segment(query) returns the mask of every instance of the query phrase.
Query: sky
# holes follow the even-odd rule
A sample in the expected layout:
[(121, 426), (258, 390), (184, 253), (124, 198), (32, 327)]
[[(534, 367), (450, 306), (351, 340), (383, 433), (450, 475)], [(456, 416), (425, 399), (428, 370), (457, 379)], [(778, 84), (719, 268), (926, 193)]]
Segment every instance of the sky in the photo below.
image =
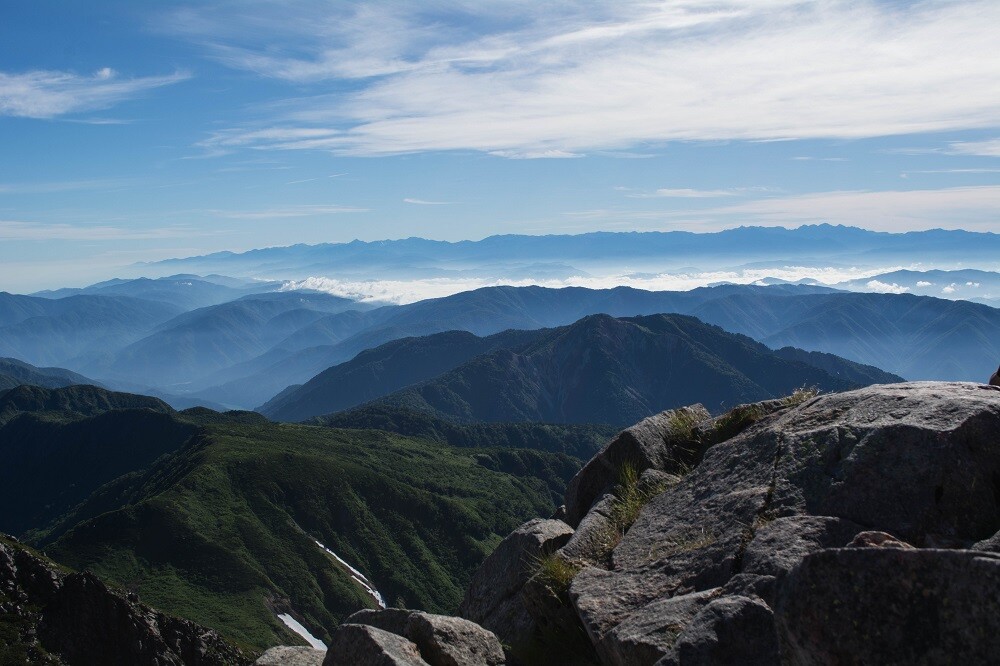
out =
[(1000, 1), (819, 0), (525, 1), (324, 2), (308, 1), (168, 2), (7, 0), (0, 9), (0, 289), (14, 291), (85, 283), (108, 277), (134, 262), (277, 245), (395, 238), (476, 239), (499, 233), (550, 234), (609, 230), (715, 231), (742, 225), (844, 224), (885, 231), (949, 228), (1000, 232)]

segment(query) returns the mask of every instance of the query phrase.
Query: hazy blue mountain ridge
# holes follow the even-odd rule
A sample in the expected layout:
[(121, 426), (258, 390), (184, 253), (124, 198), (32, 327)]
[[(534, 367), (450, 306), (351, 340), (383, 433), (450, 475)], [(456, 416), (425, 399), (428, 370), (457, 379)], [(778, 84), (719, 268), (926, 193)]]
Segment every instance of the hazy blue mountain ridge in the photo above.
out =
[(629, 424), (666, 409), (699, 402), (716, 413), (742, 403), (784, 396), (805, 385), (833, 392), (858, 387), (857, 383), (831, 375), (811, 365), (778, 357), (769, 349), (745, 336), (732, 334), (688, 316), (664, 315), (624, 318), (593, 314), (569, 326), (549, 330), (518, 349), (501, 349), (477, 357), (440, 376), (373, 401), (370, 406), (389, 406), (427, 412), (437, 417), (463, 422), (528, 422)]
[(277, 247), (238, 253), (228, 252), (162, 261), (152, 266), (170, 270), (178, 267), (198, 272), (213, 271), (250, 275), (279, 273), (295, 278), (332, 274), (357, 278), (386, 279), (471, 275), (505, 277), (506, 270), (520, 271), (524, 266), (540, 262), (561, 262), (585, 271), (591, 266), (627, 265), (641, 271), (666, 261), (674, 265), (709, 264), (773, 260), (776, 247), (790, 260), (822, 259), (831, 263), (884, 262), (897, 266), (901, 259), (919, 256), (939, 261), (964, 262), (979, 259), (994, 265), (1000, 252), (1000, 235), (956, 230), (934, 230), (897, 234), (822, 224), (789, 229), (777, 227), (743, 227), (711, 233), (674, 232), (600, 232), (575, 235), (552, 235), (536, 236), (508, 235), (492, 236), (479, 241), (444, 242), (415, 238), (383, 241)]

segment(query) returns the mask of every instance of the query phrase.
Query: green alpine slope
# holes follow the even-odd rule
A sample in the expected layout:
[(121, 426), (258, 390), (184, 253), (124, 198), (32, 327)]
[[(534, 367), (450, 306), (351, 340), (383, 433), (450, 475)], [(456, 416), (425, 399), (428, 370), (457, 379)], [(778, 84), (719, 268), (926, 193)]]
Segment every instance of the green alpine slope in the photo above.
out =
[(275, 616), (289, 611), (321, 639), (345, 616), (376, 601), (351, 575), (348, 569), (316, 544), (318, 540), (366, 576), (389, 604), (442, 612), (455, 609), (470, 575), (501, 538), (527, 517), (553, 510), (554, 483), (562, 484), (578, 469), (579, 459), (538, 451), (459, 448), (377, 431), (351, 431), (302, 425), (222, 423), (203, 427), (182, 449), (161, 459), (146, 472), (129, 474), (107, 484), (36, 540), (49, 555), (71, 566), (88, 570), (139, 594), (146, 603), (216, 629), (245, 646), (256, 649), (296, 641)]

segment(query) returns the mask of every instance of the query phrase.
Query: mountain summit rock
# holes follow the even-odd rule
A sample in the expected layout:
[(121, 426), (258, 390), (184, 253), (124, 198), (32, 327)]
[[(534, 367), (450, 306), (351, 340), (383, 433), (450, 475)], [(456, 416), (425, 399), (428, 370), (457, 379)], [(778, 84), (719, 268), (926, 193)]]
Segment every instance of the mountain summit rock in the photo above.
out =
[[(587, 495), (590, 505), (574, 528), (556, 519), (525, 524), (499, 545), (473, 580), (460, 614), (490, 630), (524, 663), (593, 663), (613, 665), (828, 663), (983, 663), (1000, 650), (1000, 480), (1000, 388), (970, 383), (927, 382), (878, 385), (848, 392), (746, 405), (714, 419), (696, 409), (659, 416), (676, 427), (631, 429), (644, 456), (613, 456), (604, 450), (594, 460), (618, 460), (618, 475), (606, 475), (603, 489)], [(483, 585), (483, 571), (505, 572), (503, 585)], [(685, 444), (692, 453), (683, 466), (676, 454)], [(593, 476), (593, 461), (579, 473)]]

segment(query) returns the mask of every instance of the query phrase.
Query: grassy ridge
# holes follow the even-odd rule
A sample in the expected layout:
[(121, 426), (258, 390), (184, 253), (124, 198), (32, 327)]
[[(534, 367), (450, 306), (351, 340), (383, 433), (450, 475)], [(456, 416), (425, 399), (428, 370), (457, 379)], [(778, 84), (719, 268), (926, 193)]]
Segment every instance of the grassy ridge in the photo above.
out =
[[(472, 572), (501, 537), (527, 516), (543, 514), (553, 508), (551, 487), (539, 477), (566, 479), (577, 467), (557, 454), (457, 448), (375, 431), (351, 431), (296, 425), (235, 423), (207, 426), (181, 450), (161, 460), (146, 473), (132, 474), (105, 487), (67, 517), (63, 524), (80, 523), (65, 533), (41, 536), (48, 554), (77, 568), (85, 568), (139, 593), (148, 604), (218, 629), (243, 645), (256, 649), (293, 640), (274, 615), (292, 608), (321, 639), (346, 615), (373, 602), (312, 539), (318, 539), (368, 576), (389, 602), (436, 611), (453, 611)], [(126, 504), (107, 512), (116, 501)]]
[(424, 412), (389, 405), (375, 404), (312, 419), (312, 423), (345, 429), (378, 429), (450, 444), (457, 447), (499, 448), (526, 448), (566, 454), (587, 461), (618, 431), (615, 427), (598, 424), (503, 423), (459, 423)]

